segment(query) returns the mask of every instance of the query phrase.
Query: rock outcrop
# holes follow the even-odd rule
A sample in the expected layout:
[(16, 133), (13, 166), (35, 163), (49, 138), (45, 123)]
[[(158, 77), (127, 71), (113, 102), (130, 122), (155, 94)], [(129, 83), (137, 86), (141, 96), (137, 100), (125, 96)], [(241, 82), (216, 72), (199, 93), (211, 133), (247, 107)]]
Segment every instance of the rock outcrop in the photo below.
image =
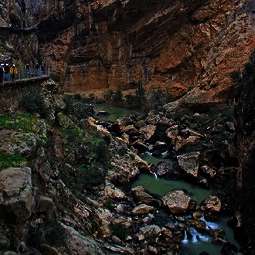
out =
[(61, 77), (65, 85), (65, 89), (72, 92), (114, 89), (134, 89), (139, 81), (143, 82), (146, 88), (158, 88), (167, 89), (172, 97), (176, 98), (191, 90), (186, 98), (185, 102), (222, 100), (229, 92), (231, 85), (231, 73), (242, 69), (255, 45), (255, 39), (252, 26), (253, 20), (250, 5), (248, 8), (246, 1), (211, 1), (203, 2), (194, 0), (187, 2), (179, 0), (169, 2), (165, 1), (156, 2), (152, 1), (146, 2), (131, 0), (127, 1), (92, 1), (86, 4), (80, 3), (76, 7), (80, 12), (75, 23), (64, 29), (56, 31), (56, 38), (47, 38), (44, 43), (40, 45), (43, 55), (51, 65), (54, 73)]
[(254, 253), (255, 245), (254, 239), (251, 237), (255, 234), (254, 215), (255, 211), (253, 191), (255, 174), (254, 176), (255, 152), (255, 136), (254, 132), (255, 122), (255, 109), (254, 104), (255, 96), (254, 85), (255, 77), (254, 79), (255, 65), (255, 55), (253, 53), (249, 62), (246, 66), (244, 72), (235, 75), (235, 83), (237, 88), (235, 100), (236, 100), (236, 128), (237, 132), (236, 141), (239, 163), (239, 170), (237, 174), (237, 180), (238, 194), (236, 203), (237, 213), (237, 227), (238, 236), (242, 242), (242, 243), (245, 248), (245, 254), (250, 254)]
[(9, 215), (9, 217), (13, 216), (13, 220), (17, 222), (25, 222), (30, 216), (32, 212), (33, 199), (32, 188), (31, 169), (26, 167), (22, 168), (11, 168), (5, 169), (0, 172), (0, 201), (1, 211)]
[(163, 198), (163, 202), (165, 206), (169, 209), (171, 213), (176, 214), (181, 214), (187, 212), (188, 209), (191, 201), (191, 199), (184, 191), (180, 190), (176, 190), (176, 191), (171, 192), (164, 196)]

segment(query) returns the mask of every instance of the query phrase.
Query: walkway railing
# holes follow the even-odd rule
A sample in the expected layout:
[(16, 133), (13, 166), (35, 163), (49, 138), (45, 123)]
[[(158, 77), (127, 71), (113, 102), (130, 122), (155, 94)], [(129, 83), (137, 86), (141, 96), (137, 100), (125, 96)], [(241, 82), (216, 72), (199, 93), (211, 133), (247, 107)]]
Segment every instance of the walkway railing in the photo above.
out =
[(38, 68), (40, 69), (35, 68), (25, 69), (25, 68), (21, 70), (17, 69), (17, 73), (13, 76), (12, 77), (11, 73), (6, 74), (5, 72), (3, 79), (4, 77), (2, 84), (0, 85), (10, 85), (16, 83), (20, 83), (28, 81), (32, 81), (44, 79), (49, 78), (50, 74), (50, 69), (48, 68), (44, 68), (46, 69)]

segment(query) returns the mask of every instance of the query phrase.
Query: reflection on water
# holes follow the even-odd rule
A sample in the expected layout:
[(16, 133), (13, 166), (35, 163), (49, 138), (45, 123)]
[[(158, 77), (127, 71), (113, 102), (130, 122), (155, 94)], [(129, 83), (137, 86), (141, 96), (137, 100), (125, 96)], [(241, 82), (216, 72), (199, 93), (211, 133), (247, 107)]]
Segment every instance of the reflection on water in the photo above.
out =
[(159, 163), (163, 161), (162, 159), (158, 158), (153, 156), (152, 153), (148, 152), (145, 152), (145, 153), (141, 155), (141, 158), (147, 162), (148, 164), (155, 165), (155, 166)]
[(118, 119), (123, 117), (128, 116), (131, 114), (135, 113), (136, 111), (125, 108), (112, 106), (111, 105), (103, 104), (96, 104), (95, 107), (96, 112), (104, 111), (106, 113), (101, 115), (100, 114), (99, 118), (106, 121), (110, 121), (114, 122)]
[(134, 187), (138, 186), (142, 186), (150, 193), (162, 196), (166, 195), (169, 192), (173, 190), (181, 190), (179, 189), (186, 190), (191, 196), (191, 197), (199, 203), (206, 199), (212, 192), (210, 190), (199, 187), (196, 185), (191, 184), (182, 180), (168, 180), (161, 178), (157, 178), (157, 179), (152, 175), (142, 174), (138, 179), (133, 185)]
[(204, 217), (204, 215), (201, 219), (206, 225), (206, 229), (210, 229), (215, 230), (220, 228), (220, 226), (217, 222), (213, 222), (207, 221)]

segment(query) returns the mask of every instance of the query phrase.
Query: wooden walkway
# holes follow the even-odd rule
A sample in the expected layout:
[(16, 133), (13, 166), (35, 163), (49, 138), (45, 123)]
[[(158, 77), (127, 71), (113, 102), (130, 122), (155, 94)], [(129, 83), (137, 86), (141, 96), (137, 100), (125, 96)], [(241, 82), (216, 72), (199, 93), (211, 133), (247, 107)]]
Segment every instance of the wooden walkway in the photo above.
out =
[(11, 81), (5, 81), (1, 86), (0, 84), (0, 88), (10, 87), (25, 86), (28, 84), (34, 83), (40, 81), (44, 81), (49, 79), (49, 75), (41, 75), (43, 76), (35, 77), (27, 78)]
[(1, 27), (0, 25), (0, 34), (4, 35), (9, 34), (29, 34), (37, 32), (38, 28), (37, 29), (37, 25), (34, 26), (26, 28), (22, 28), (8, 27)]

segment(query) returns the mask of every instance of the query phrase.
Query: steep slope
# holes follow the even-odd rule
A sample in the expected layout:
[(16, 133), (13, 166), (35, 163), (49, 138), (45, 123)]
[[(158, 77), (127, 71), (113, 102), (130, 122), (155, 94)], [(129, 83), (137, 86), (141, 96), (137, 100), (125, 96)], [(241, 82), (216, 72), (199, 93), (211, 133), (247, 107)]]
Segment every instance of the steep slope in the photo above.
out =
[(254, 84), (255, 78), (254, 74), (255, 68), (255, 56), (254, 52), (244, 71), (241, 75), (236, 76), (236, 82), (238, 90), (236, 94), (236, 100), (237, 104), (236, 109), (237, 137), (237, 146), (239, 154), (238, 156), (240, 164), (240, 169), (238, 175), (239, 201), (239, 210), (241, 213), (241, 231), (239, 230), (240, 237), (246, 250), (246, 254), (255, 254), (254, 250), (255, 244), (253, 237), (255, 233), (255, 222), (254, 215), (255, 211), (254, 200), (254, 183), (255, 173), (254, 175), (255, 137), (254, 130), (255, 124), (254, 119), (255, 110), (254, 103), (255, 97)]

